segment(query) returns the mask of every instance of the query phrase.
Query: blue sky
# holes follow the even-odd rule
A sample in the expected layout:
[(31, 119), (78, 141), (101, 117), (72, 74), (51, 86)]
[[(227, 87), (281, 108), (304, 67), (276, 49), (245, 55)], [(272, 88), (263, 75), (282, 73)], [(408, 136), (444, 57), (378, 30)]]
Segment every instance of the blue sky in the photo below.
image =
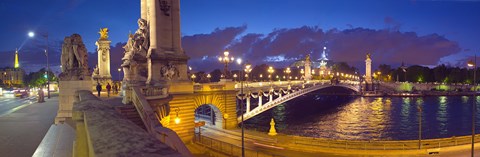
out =
[[(333, 47), (328, 52), (339, 61), (347, 61), (354, 65), (362, 63), (364, 54), (368, 51), (372, 51), (374, 58), (376, 53), (380, 56), (374, 64), (385, 63), (397, 64), (404, 59), (408, 64), (409, 58), (395, 58), (394, 53), (408, 53), (407, 50), (422, 52), (419, 56), (427, 58), (423, 64), (422, 60), (414, 61), (409, 64), (434, 65), (440, 63), (447, 63), (453, 65), (461, 65), (467, 58), (480, 50), (480, 1), (409, 1), (377, 0), (227, 0), (181, 0), (182, 35), (192, 40), (185, 40), (184, 45), (188, 55), (199, 57), (192, 57), (191, 64), (198, 64), (206, 56), (214, 59), (214, 54), (221, 54), (221, 49), (230, 48), (240, 51), (233, 54), (247, 58), (249, 53), (263, 53), (267, 56), (285, 56), (291, 59), (298, 58), (309, 51), (319, 53), (316, 47)], [(137, 29), (136, 21), (139, 17), (140, 8), (138, 0), (1, 0), (0, 5), (0, 18), (3, 22), (0, 26), (0, 62), (7, 66), (13, 51), (24, 44), (25, 49), (21, 50), (23, 65), (42, 65), (38, 57), (25, 57), (38, 55), (44, 42), (41, 38), (29, 39), (26, 35), (28, 31), (48, 32), (50, 39), (51, 52), (59, 51), (61, 39), (76, 32), (82, 36), (89, 52), (95, 52), (95, 42), (98, 38), (98, 30), (102, 27), (107, 27), (111, 30), (109, 34), (113, 46), (119, 42), (125, 42), (129, 31), (133, 32)], [(292, 47), (308, 47), (302, 48), (283, 47), (271, 53), (268, 45), (261, 45), (262, 49), (255, 50), (254, 46), (260, 43), (253, 43), (245, 44), (242, 39), (247, 36), (258, 35), (256, 41), (268, 38), (270, 34), (285, 35), (304, 26), (321, 29), (302, 32), (316, 32), (324, 36), (317, 38), (312, 37), (308, 40), (320, 40), (311, 43), (316, 46), (293, 44)], [(386, 39), (398, 37), (403, 39), (392, 40), (393, 46), (378, 47), (372, 46), (352, 46), (347, 50), (342, 50), (341, 44), (347, 47), (358, 42), (346, 38), (357, 38), (368, 41), (373, 37), (365, 32), (387, 34)], [(202, 43), (203, 47), (188, 46), (190, 41), (200, 42), (199, 35), (203, 34), (205, 38), (212, 39), (215, 32), (223, 38), (211, 41), (223, 41), (222, 44)], [(395, 47), (410, 39), (415, 40), (406, 48), (401, 51)], [(429, 48), (443, 44), (448, 46), (448, 51), (436, 53), (444, 47)], [(344, 52), (356, 51), (362, 55), (353, 56)], [(355, 30), (357, 36), (347, 36), (349, 30)], [(227, 33), (233, 28), (228, 39), (221, 33)], [(329, 36), (327, 32), (332, 29), (337, 31)], [(121, 52), (112, 52), (112, 55), (122, 55)], [(209, 52), (195, 51), (198, 49), (204, 49)], [(299, 41), (289, 41), (286, 43), (294, 43)], [(212, 66), (217, 66), (211, 59)], [(263, 60), (255, 60), (259, 64)], [(412, 31), (416, 34), (406, 34)], [(423, 43), (427, 46), (417, 46)], [(381, 34), (374, 37), (381, 38)], [(395, 35), (398, 30), (401, 34)], [(348, 60), (353, 57), (357, 60)], [(388, 62), (390, 56), (393, 60)], [(388, 50), (391, 54), (386, 54)], [(298, 57), (293, 56), (298, 53)]]

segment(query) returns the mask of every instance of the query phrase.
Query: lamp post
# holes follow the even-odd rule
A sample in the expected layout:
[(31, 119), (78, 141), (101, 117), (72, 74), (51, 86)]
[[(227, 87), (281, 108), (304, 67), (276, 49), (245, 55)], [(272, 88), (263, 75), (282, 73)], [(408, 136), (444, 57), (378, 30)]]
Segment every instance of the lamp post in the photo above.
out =
[(209, 74), (211, 73), (207, 74), (208, 82), (210, 82), (211, 75)]
[(233, 75), (234, 81), (238, 81), (235, 79), (237, 78), (237, 74), (235, 74)]
[(473, 67), (474, 73), (473, 81), (474, 89), (473, 99), (472, 108), (472, 133), (471, 150), (471, 156), (474, 157), (474, 148), (475, 130), (475, 122), (476, 104), (476, 70), (477, 66), (476, 65), (476, 54), (475, 54), (473, 63), (471, 60), (470, 60), (467, 65), (470, 67)]
[(290, 83), (290, 75), (291, 71), (290, 67), (288, 67), (285, 69), (285, 73), (287, 74), (288, 80), (289, 85)]
[[(244, 96), (243, 87), (243, 82), (242, 75), (243, 77), (243, 72), (244, 71), (240, 70), (240, 76), (239, 80), (241, 85), (240, 99), (241, 103), (240, 103), (241, 125), (241, 134), (242, 152), (242, 157), (246, 156), (245, 155), (244, 146), (244, 114), (244, 105), (243, 100)], [(242, 61), (240, 58), (236, 60), (239, 65), (241, 65)], [(246, 69), (245, 70), (246, 72)]]
[(250, 63), (246, 63), (245, 65), (245, 69), (244, 70), (246, 74), (245, 73), (246, 80), (245, 80), (247, 84), (247, 88), (248, 86), (248, 79), (249, 77), (248, 76), (251, 71), (252, 71), (251, 64)]
[[(50, 83), (50, 77), (48, 75), (50, 70), (49, 66), (49, 62), (48, 47), (49, 47), (48, 44), (48, 31), (47, 33), (40, 35), (46, 39), (46, 46), (45, 51), (47, 66), (47, 98), (50, 99), (50, 89), (49, 91)], [(28, 36), (31, 38), (35, 37), (35, 33), (33, 32), (28, 32)]]
[(118, 73), (118, 78), (120, 82), (122, 80), (120, 76), (121, 68), (119, 68), (117, 69)]
[(224, 73), (225, 79), (228, 79), (229, 78), (228, 73), (228, 64), (234, 61), (234, 57), (230, 57), (229, 59), (229, 53), (228, 51), (224, 51), (223, 55), (224, 53), (224, 56), (223, 57), (219, 57), (218, 59), (220, 62), (225, 64), (224, 69)]
[(269, 74), (269, 78), (271, 84), (272, 80), (271, 76), (274, 72), (275, 71), (272, 66), (270, 66), (267, 71)]

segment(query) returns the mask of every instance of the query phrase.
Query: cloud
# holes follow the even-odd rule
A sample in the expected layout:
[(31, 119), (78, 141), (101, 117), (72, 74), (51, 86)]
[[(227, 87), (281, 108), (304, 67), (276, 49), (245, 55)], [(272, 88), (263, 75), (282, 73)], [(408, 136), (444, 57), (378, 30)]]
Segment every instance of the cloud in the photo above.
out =
[[(354, 28), (342, 30), (334, 29), (324, 30), (316, 26), (306, 26), (295, 28), (276, 29), (266, 34), (246, 33), (247, 26), (218, 28), (208, 34), (198, 34), (182, 37), (183, 49), (190, 58), (189, 64), (194, 70), (210, 72), (214, 69), (220, 69), (224, 66), (216, 59), (227, 48), (232, 56), (241, 58), (255, 65), (266, 64), (282, 67), (290, 65), (294, 61), (310, 53), (313, 60), (319, 59), (324, 46), (326, 45), (329, 59), (336, 62), (346, 62), (360, 69), (364, 69), (364, 61), (366, 52), (372, 54), (374, 68), (380, 64), (398, 65), (404, 62), (409, 65), (435, 65), (449, 61), (456, 61), (461, 62), (460, 58), (453, 60), (452, 56), (457, 56), (462, 50), (457, 42), (449, 40), (439, 34), (431, 34), (420, 36), (414, 32), (403, 32), (384, 29), (377, 30), (364, 28)], [(25, 46), (20, 53), (20, 60), (22, 65), (41, 66), (46, 63), (41, 43), (29, 47)], [(117, 43), (111, 47), (111, 73), (115, 78), (123, 56), (123, 43)], [(50, 54), (50, 64), (59, 66), (61, 42), (51, 43)], [(13, 51), (0, 52), (0, 67), (13, 66)], [(89, 64), (91, 68), (95, 67), (97, 60), (96, 50), (87, 50), (94, 53), (89, 53)], [(239, 69), (238, 65), (229, 65), (235, 69)]]
[[(183, 44), (186, 53), (191, 57), (190, 64), (203, 70), (212, 70), (211, 67), (221, 68), (216, 59), (205, 60), (205, 56), (218, 56), (226, 46), (235, 57), (240, 56), (254, 64), (260, 64), (264, 63), (282, 66), (288, 66), (294, 59), (303, 58), (306, 54), (311, 53), (313, 59), (319, 59), (323, 46), (326, 46), (331, 60), (341, 62), (346, 62), (352, 65), (356, 65), (360, 69), (364, 69), (364, 59), (366, 53), (371, 53), (374, 65), (385, 64), (398, 65), (403, 61), (409, 64), (430, 65), (435, 65), (439, 63), (440, 58), (455, 54), (462, 50), (457, 42), (449, 40), (444, 37), (437, 34), (431, 34), (420, 36), (413, 32), (401, 32), (390, 29), (384, 29), (378, 30), (363, 28), (356, 28), (341, 30), (336, 29), (324, 30), (316, 26), (312, 27), (306, 26), (295, 28), (276, 29), (267, 34), (241, 34), (246, 28), (246, 26), (221, 29), (217, 29), (211, 33), (184, 37)], [(384, 22), (394, 24), (397, 23), (389, 18), (386, 18)]]

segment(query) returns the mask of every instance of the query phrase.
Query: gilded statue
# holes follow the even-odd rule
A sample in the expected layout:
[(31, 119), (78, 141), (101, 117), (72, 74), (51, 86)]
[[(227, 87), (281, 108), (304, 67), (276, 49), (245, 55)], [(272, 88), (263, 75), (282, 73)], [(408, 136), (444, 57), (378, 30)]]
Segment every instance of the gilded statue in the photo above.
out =
[(305, 58), (306, 62), (310, 62), (311, 61), (310, 56), (310, 54), (307, 54), (306, 56), (306, 60)]
[(108, 28), (101, 28), (99, 32), (100, 36), (100, 39), (108, 39)]
[(366, 59), (369, 60), (371, 60), (371, 54), (369, 53), (366, 54)]

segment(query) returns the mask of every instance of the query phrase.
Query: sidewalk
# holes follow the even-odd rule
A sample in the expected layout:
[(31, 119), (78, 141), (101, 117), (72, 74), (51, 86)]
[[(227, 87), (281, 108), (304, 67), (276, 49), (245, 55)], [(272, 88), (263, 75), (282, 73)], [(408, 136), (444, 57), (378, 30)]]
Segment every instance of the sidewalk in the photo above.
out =
[(44, 103), (35, 103), (28, 106), (19, 110), (4, 116), (0, 118), (0, 150), (1, 156), (12, 157), (27, 157), (32, 156), (35, 151), (50, 127), (53, 123), (58, 109), (58, 97), (51, 97), (51, 99), (46, 98)]

